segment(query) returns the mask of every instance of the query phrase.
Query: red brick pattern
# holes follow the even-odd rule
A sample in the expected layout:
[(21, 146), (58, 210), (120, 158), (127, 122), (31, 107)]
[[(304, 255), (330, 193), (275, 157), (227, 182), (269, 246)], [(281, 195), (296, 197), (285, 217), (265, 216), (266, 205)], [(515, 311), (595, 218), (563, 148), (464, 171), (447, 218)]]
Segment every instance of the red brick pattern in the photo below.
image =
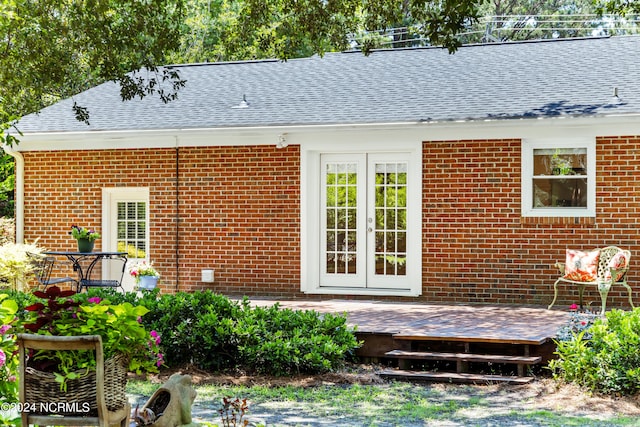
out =
[[(102, 214), (101, 200), (103, 187), (150, 187), (150, 258), (162, 275), (162, 287), (167, 291), (176, 289), (191, 291), (212, 286), (200, 282), (202, 269), (215, 269), (215, 290), (224, 293), (265, 293), (276, 296), (299, 293), (300, 271), (300, 246), (299, 149), (293, 146), (280, 150), (272, 146), (216, 148), (179, 148), (179, 165), (176, 165), (176, 149), (33, 152), (25, 152), (25, 238), (51, 250), (75, 250), (75, 241), (67, 234), (72, 223), (99, 228)], [(176, 213), (180, 211), (180, 236), (176, 239)], [(179, 268), (176, 270), (177, 245), (179, 245)], [(95, 250), (102, 248), (98, 239)], [(181, 178), (176, 182), (177, 170)]]
[[(558, 276), (555, 261), (564, 261), (566, 248), (587, 249), (612, 245), (620, 246), (633, 251), (629, 279), (633, 288), (638, 276), (635, 257), (640, 257), (639, 236), (635, 223), (640, 214), (640, 185), (634, 177), (640, 165), (640, 137), (597, 138), (596, 156), (597, 204), (596, 218), (521, 218), (521, 140), (434, 141), (423, 144), (423, 248), (423, 297), (426, 301), (533, 304), (548, 305), (553, 297), (552, 284)], [(627, 307), (626, 290), (620, 286), (611, 289), (608, 307)], [(568, 285), (560, 285), (558, 307), (577, 302), (577, 291)], [(600, 305), (600, 298), (596, 289), (586, 289), (585, 300)]]
[[(73, 249), (74, 241), (67, 235), (71, 223), (98, 226), (101, 220), (101, 191), (102, 187), (143, 186), (150, 187), (151, 258), (162, 274), (164, 291), (210, 289), (227, 294), (263, 295), (273, 297), (300, 297), (300, 154), (299, 147), (247, 146), (239, 147), (180, 147), (178, 165), (174, 149), (25, 152), (25, 238), (51, 249)], [(423, 145), (423, 293), (419, 300), (431, 302), (549, 304), (553, 295), (552, 285), (558, 274), (552, 264), (564, 259), (565, 248), (586, 249), (614, 244), (633, 251), (629, 280), (633, 287), (638, 277), (636, 257), (640, 257), (636, 222), (640, 214), (640, 182), (635, 181), (640, 165), (640, 137), (598, 138), (597, 143), (597, 218), (522, 218), (520, 214), (521, 175), (520, 140), (425, 141)], [(577, 292), (562, 284), (557, 307), (577, 301)], [(627, 307), (624, 289), (612, 289), (608, 307)], [(215, 269), (215, 283), (211, 285), (200, 282), (201, 269)], [(595, 289), (586, 289), (585, 300), (600, 304)], [(179, 239), (175, 230), (179, 211)], [(177, 250), (179, 246), (179, 263), (176, 269)]]

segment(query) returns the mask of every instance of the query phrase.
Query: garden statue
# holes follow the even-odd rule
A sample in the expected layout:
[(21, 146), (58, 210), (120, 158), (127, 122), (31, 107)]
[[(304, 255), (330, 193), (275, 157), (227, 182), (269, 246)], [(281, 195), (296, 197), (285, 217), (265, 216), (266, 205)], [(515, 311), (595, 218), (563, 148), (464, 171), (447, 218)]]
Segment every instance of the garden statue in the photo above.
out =
[(139, 412), (136, 408), (134, 416), (136, 425), (140, 427), (177, 427), (191, 424), (192, 420), (191, 412), (191, 408), (196, 396), (196, 391), (192, 386), (191, 377), (190, 375), (173, 374), (165, 384), (155, 392)]

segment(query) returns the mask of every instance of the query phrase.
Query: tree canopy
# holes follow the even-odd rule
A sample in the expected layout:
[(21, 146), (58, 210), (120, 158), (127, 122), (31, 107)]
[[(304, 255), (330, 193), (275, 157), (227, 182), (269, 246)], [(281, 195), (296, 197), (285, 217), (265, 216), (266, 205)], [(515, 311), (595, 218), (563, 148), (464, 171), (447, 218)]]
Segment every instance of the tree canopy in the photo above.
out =
[[(378, 46), (380, 32), (396, 27), (411, 28), (411, 35), (427, 40), (428, 44), (445, 48), (452, 53), (465, 41), (459, 35), (485, 13), (554, 13), (560, 10), (584, 10), (591, 1), (599, 13), (626, 15), (640, 14), (640, 2), (629, 0), (3, 0), (0, 4), (0, 144), (14, 145), (17, 141), (13, 127), (19, 118), (106, 81), (114, 81), (120, 85), (122, 100), (154, 95), (167, 102), (176, 98), (185, 83), (175, 70), (161, 66), (168, 63), (271, 58), (285, 59), (351, 48), (356, 44), (365, 52)], [(75, 103), (71, 113), (79, 120), (90, 122), (90, 111)], [(393, 33), (399, 47), (407, 37), (408, 31)], [(4, 186), (12, 183), (0, 176)]]
[(640, 14), (640, 3), (636, 0), (593, 0), (598, 14), (614, 14), (623, 16), (627, 16), (636, 14)]
[[(483, 14), (542, 14), (590, 12), (595, 4), (599, 13), (640, 14), (640, 2), (624, 0), (144, 0), (4, 0), (0, 5), (0, 142), (13, 143), (5, 131), (20, 117), (106, 81), (120, 83), (122, 100), (156, 94), (166, 103), (176, 97), (184, 82), (176, 71), (160, 66), (167, 63), (272, 58), (287, 59), (349, 48), (356, 44), (365, 51), (377, 46), (376, 36), (386, 29), (411, 26), (412, 37), (420, 37), (430, 45), (441, 46), (453, 53), (465, 40), (459, 36)], [(90, 121), (90, 112), (76, 104), (72, 113), (80, 120)]]
[[(4, 132), (15, 119), (61, 99), (66, 98), (104, 81), (114, 81), (120, 84), (122, 99), (127, 100), (137, 96), (158, 95), (166, 102), (176, 97), (178, 91), (185, 83), (175, 71), (160, 67), (171, 59), (194, 60), (244, 59), (270, 57), (283, 59), (347, 48), (353, 33), (388, 28), (409, 19), (420, 26), (422, 32), (432, 43), (453, 51), (461, 44), (455, 35), (476, 17), (480, 0), (143, 0), (5, 0), (0, 6), (0, 79), (0, 122)], [(73, 112), (79, 120), (90, 121), (90, 112), (76, 104)]]
[[(36, 111), (58, 100), (72, 96), (98, 83), (112, 80), (121, 84), (123, 99), (154, 93), (170, 98), (171, 94), (162, 84), (179, 84), (179, 79), (156, 67), (163, 62), (166, 52), (177, 48), (184, 14), (182, 0), (4, 0), (0, 5), (0, 114), (1, 131), (6, 131), (14, 121), (23, 115)], [(88, 112), (76, 104), (74, 112), (78, 119), (88, 120)], [(13, 143), (4, 132), (0, 132), (1, 142)]]

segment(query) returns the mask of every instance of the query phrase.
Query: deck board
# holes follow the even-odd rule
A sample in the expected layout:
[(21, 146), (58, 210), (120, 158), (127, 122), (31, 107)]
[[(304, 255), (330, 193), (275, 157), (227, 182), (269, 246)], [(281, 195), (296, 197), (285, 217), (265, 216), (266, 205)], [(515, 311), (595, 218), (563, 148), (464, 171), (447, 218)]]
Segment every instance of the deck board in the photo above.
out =
[(541, 344), (555, 337), (558, 329), (569, 321), (569, 312), (524, 306), (490, 305), (457, 305), (338, 300), (315, 301), (301, 300), (273, 300), (255, 299), (250, 302), (255, 305), (272, 305), (277, 302), (284, 308), (307, 310), (329, 313), (346, 313), (348, 325), (357, 327), (358, 333), (389, 334), (398, 339), (463, 341), (472, 342), (476, 341), (521, 344)]

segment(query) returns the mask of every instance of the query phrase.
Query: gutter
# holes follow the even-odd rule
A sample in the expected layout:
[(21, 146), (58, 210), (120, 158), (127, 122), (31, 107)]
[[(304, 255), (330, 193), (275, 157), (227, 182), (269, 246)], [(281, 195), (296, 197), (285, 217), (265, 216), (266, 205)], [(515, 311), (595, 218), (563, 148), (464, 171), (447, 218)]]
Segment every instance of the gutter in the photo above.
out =
[(20, 152), (16, 151), (11, 146), (5, 145), (2, 148), (6, 153), (15, 159), (15, 188), (14, 192), (15, 214), (15, 239), (16, 243), (24, 243), (24, 169), (25, 171), (24, 162), (24, 157)]
[[(329, 133), (339, 131), (391, 131), (406, 130), (418, 132), (423, 136), (430, 135), (429, 139), (452, 139), (451, 133), (467, 132), (470, 136), (463, 137), (488, 138), (500, 138), (523, 137), (523, 130), (536, 136), (541, 129), (545, 131), (559, 127), (588, 130), (589, 135), (594, 134), (594, 129), (600, 129), (604, 126), (610, 128), (597, 135), (619, 130), (625, 134), (638, 134), (640, 113), (621, 113), (592, 116), (578, 116), (568, 115), (549, 117), (498, 119), (494, 118), (449, 120), (432, 120), (427, 118), (414, 121), (399, 122), (330, 124), (230, 127), (123, 130), (92, 130), (65, 132), (61, 131), (24, 133), (21, 137), (22, 147), (31, 151), (50, 150), (139, 148), (176, 148), (176, 137), (181, 140), (177, 145), (181, 147), (196, 146), (271, 145), (276, 143), (280, 134), (284, 133), (301, 135), (306, 132), (321, 133)], [(92, 146), (86, 147), (86, 138), (92, 138)], [(452, 138), (459, 139), (459, 135)]]

